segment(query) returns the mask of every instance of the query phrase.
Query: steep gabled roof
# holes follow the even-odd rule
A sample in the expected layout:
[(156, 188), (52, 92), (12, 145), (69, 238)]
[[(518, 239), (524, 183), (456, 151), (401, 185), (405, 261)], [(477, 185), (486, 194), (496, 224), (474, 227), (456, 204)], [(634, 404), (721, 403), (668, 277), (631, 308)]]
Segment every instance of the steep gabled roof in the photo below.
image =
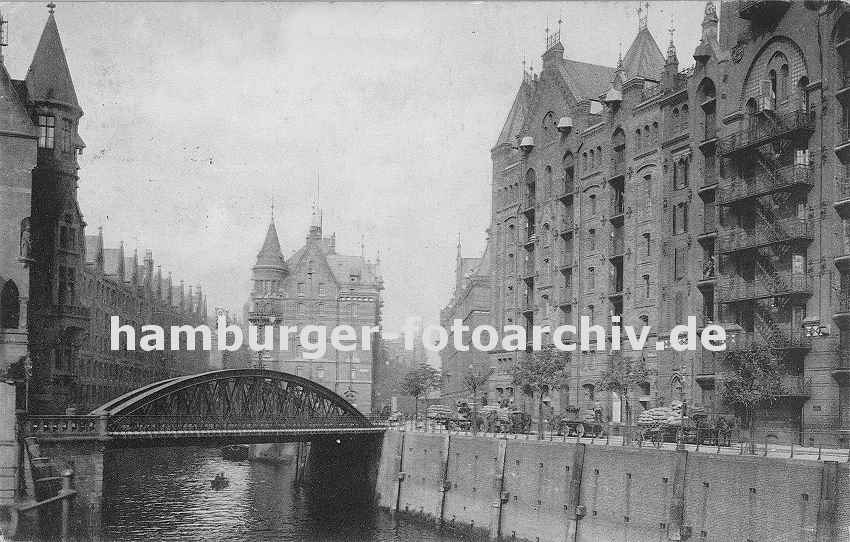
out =
[(566, 59), (556, 64), (565, 82), (572, 93), (575, 100), (579, 101), (585, 98), (596, 98), (605, 92), (614, 76), (616, 68), (572, 60)]
[(642, 27), (639, 31), (635, 39), (629, 48), (623, 60), (623, 64), (626, 74), (625, 80), (627, 81), (636, 77), (640, 77), (646, 79), (659, 80), (660, 74), (664, 68), (665, 60), (663, 54), (647, 27)]
[(103, 248), (104, 266), (104, 274), (107, 275), (118, 276), (121, 272), (123, 253), (122, 249), (118, 248)]
[(479, 266), (475, 269), (475, 274), (480, 277), (488, 277), (491, 272), (491, 257), (490, 240), (488, 239), (486, 244), (485, 249), (481, 257), (479, 258), (480, 262)]
[(93, 264), (97, 264), (101, 249), (101, 239), (100, 235), (85, 235), (85, 245), (86, 263)]
[(514, 144), (516, 135), (520, 133), (530, 106), (532, 91), (531, 86), (524, 77), (500, 134), (496, 145), (505, 144)]
[(30, 99), (38, 101), (46, 101), (63, 102), (71, 105), (79, 110), (80, 108), (53, 13), (50, 13), (25, 80)]
[(23, 102), (4, 65), (0, 67), (0, 131), (9, 133), (22, 134), (37, 138), (37, 132), (26, 110)]

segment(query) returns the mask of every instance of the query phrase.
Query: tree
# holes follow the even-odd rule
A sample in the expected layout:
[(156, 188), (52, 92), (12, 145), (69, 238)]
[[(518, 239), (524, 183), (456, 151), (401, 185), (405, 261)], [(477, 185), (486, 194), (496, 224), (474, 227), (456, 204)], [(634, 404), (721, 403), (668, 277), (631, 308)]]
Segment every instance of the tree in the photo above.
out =
[(782, 385), (780, 364), (778, 359), (769, 350), (755, 350), (731, 351), (726, 353), (725, 358), (731, 370), (725, 376), (722, 386), (722, 396), (728, 402), (743, 409), (745, 413), (745, 422), (750, 432), (751, 446), (754, 446), (753, 433), (757, 409), (767, 404), (773, 403), (784, 391)]
[(625, 408), (626, 418), (626, 430), (627, 434), (624, 440), (624, 445), (628, 440), (628, 432), (631, 426), (631, 418), (630, 389), (646, 382), (653, 372), (648, 367), (644, 358), (629, 358), (618, 352), (609, 355), (607, 368), (600, 376), (601, 388), (606, 391), (612, 391), (618, 394), (622, 401)]
[(557, 350), (553, 347), (547, 347), (538, 351), (528, 352), (522, 356), (519, 362), (511, 367), (509, 371), (515, 385), (520, 386), (532, 398), (536, 393), (538, 400), (538, 438), (542, 440), (544, 435), (543, 414), (544, 396), (554, 391), (566, 388), (569, 380), (569, 371), (567, 367), (570, 358), (569, 353)]
[(477, 403), (479, 395), (479, 391), (486, 386), (490, 376), (493, 374), (492, 368), (485, 368), (478, 366), (470, 365), (469, 369), (464, 376), (464, 382), (472, 397), (472, 412), (471, 425), (473, 435), (477, 435)]
[(414, 398), (415, 404), (414, 412), (415, 419), (418, 419), (418, 402), (420, 397), (428, 392), (428, 391), (439, 387), (440, 374), (438, 370), (426, 364), (422, 364), (419, 368), (409, 371), (404, 377), (401, 383), (401, 388), (404, 393)]

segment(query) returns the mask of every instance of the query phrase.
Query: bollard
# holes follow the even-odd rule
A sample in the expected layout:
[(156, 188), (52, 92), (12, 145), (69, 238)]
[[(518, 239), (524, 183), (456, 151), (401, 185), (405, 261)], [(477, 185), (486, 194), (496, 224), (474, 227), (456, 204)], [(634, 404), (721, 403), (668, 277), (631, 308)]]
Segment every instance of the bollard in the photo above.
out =
[(700, 444), (701, 440), (700, 435), (700, 429), (698, 426), (696, 433), (696, 449), (695, 451), (699, 452)]
[(608, 426), (606, 430), (606, 445), (609, 445), (610, 443), (610, 438), (611, 424), (612, 423), (608, 422)]
[(822, 444), (819, 440), (818, 449), (818, 455), (817, 459), (819, 462), (822, 458)]
[(764, 449), (763, 456), (766, 457), (767, 457), (768, 453), (768, 440), (767, 433), (765, 430), (764, 445)]
[(719, 454), (721, 451), (721, 432), (719, 428), (717, 431), (717, 453)]
[(794, 455), (794, 440), (792, 440), (790, 444), (790, 458), (793, 459)]
[(76, 492), (72, 489), (74, 472), (72, 469), (66, 469), (61, 474), (62, 480), (60, 493), (63, 497), (62, 501), (61, 524), (61, 538), (62, 542), (68, 542), (70, 533), (70, 509), (71, 505), (70, 498)]

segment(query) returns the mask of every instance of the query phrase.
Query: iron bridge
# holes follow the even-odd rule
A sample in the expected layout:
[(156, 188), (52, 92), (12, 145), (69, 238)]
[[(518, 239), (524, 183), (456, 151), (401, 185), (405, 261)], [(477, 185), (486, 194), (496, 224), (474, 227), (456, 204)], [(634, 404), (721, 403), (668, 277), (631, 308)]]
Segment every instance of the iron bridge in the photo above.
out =
[(80, 440), (102, 440), (116, 446), (148, 445), (183, 446), (205, 444), (301, 441), (323, 436), (383, 433), (386, 427), (365, 416), (343, 398), (316, 382), (284, 372), (261, 369), (232, 369), (178, 377), (150, 384), (114, 399), (85, 415), (59, 416), (27, 416), (22, 424), (23, 434), (43, 441)]

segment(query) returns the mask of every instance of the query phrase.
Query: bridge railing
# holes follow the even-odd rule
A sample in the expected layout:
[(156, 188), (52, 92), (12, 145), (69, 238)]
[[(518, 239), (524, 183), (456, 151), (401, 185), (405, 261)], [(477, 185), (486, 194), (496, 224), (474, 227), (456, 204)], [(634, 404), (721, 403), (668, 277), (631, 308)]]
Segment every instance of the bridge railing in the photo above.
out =
[(22, 419), (20, 426), (25, 436), (32, 436), (42, 438), (67, 438), (74, 439), (99, 438), (105, 436), (106, 428), (105, 417), (89, 415), (43, 415), (39, 416), (28, 416)]
[(346, 415), (315, 417), (298, 416), (286, 417), (229, 417), (225, 418), (205, 416), (162, 416), (128, 415), (109, 419), (107, 425), (108, 433), (176, 433), (192, 431), (258, 431), (369, 428), (372, 424), (367, 421)]

